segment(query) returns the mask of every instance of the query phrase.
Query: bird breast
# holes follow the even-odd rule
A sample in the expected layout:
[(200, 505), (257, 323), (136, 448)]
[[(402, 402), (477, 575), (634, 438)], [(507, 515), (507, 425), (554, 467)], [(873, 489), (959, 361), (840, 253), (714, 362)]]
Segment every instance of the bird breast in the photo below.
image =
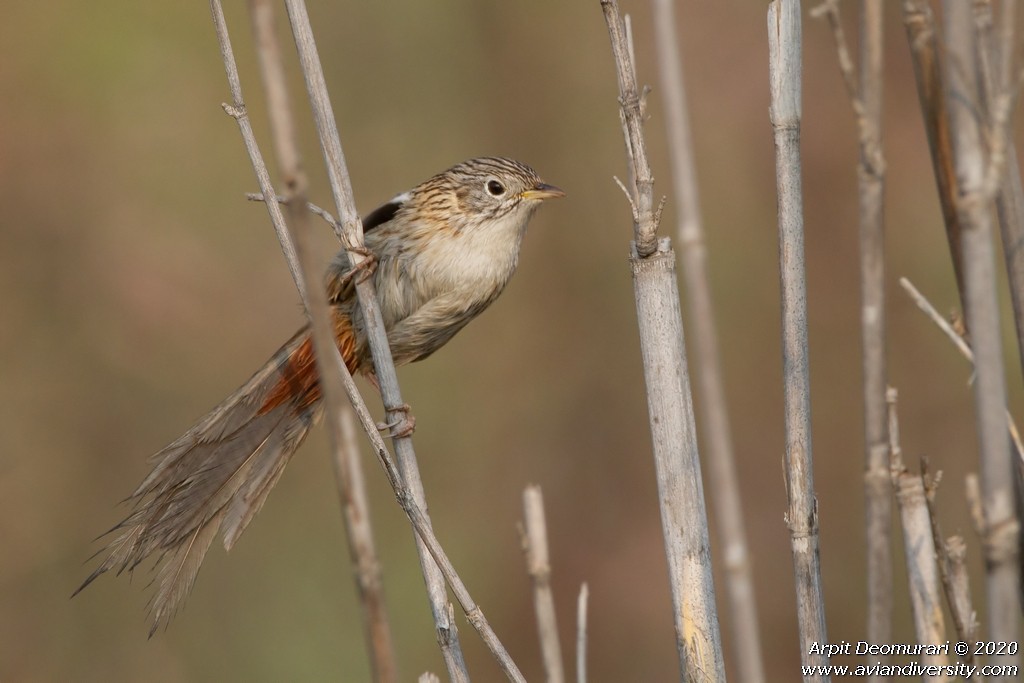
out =
[(515, 271), (527, 217), (516, 216), (516, 211), (507, 216), (488, 221), (486, 225), (465, 227), (459, 230), (416, 227), (404, 230), (401, 234), (367, 233), (368, 244), (372, 237), (384, 238), (381, 243), (370, 247), (380, 256), (375, 279), (387, 327), (407, 317), (436, 297), (453, 292), (464, 293), (466, 308), (476, 309), (489, 303), (500, 293)]

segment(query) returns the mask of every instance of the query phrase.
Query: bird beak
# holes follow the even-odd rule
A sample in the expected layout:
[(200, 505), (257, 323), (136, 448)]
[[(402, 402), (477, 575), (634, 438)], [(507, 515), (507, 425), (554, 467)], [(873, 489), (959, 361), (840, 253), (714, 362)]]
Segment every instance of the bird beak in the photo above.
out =
[(544, 183), (539, 183), (533, 187), (523, 192), (521, 196), (526, 199), (542, 200), (552, 198), (560, 198), (565, 196), (565, 192), (558, 187)]

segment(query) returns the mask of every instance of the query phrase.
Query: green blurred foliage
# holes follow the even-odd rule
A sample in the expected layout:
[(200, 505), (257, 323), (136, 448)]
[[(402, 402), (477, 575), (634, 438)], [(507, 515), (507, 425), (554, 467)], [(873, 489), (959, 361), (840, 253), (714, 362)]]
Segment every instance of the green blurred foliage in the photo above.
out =
[[(86, 574), (92, 539), (124, 514), (117, 504), (147, 470), (144, 460), (240, 383), (301, 323), (301, 311), (262, 207), (243, 200), (256, 187), (234, 123), (219, 109), (228, 92), (206, 3), (32, 3), (13, 1), (0, 24), (0, 376), (0, 678), (6, 682), (367, 680), (360, 618), (323, 436), (315, 433), (234, 553), (212, 552), (186, 608), (167, 632), (145, 641), (145, 571), (133, 581), (104, 579), (71, 602), (67, 596)], [(611, 176), (625, 174), (614, 73), (598, 2), (447, 2), (310, 3), (359, 206), (365, 211), (453, 162), (478, 154), (506, 154), (528, 162), (569, 194), (534, 219), (515, 282), (497, 305), (427, 363), (401, 370), (404, 391), (418, 418), (417, 445), (436, 528), (468, 585), (531, 681), (542, 676), (530, 596), (516, 530), (524, 484), (539, 483), (545, 492), (560, 626), (569, 645), (579, 584), (590, 583), (590, 667), (593, 681), (672, 680), (677, 670), (627, 256), (630, 216)], [(784, 488), (773, 154), (767, 111), (765, 18), (763, 3), (685, 3), (679, 14), (724, 365), (769, 671), (790, 680), (798, 659)], [(809, 20), (805, 28), (804, 153), (815, 467), (827, 612), (832, 640), (864, 638), (864, 585), (855, 129), (827, 27)], [(906, 274), (944, 310), (956, 301), (902, 29), (892, 5), (886, 35), (890, 378), (901, 390), (903, 449), (910, 458), (926, 452), (947, 475), (941, 499), (946, 529), (967, 534), (977, 570), (979, 553), (962, 505), (961, 478), (977, 461), (966, 366), (897, 289), (896, 278)], [(441, 669), (407, 525), (373, 463), (368, 462), (373, 512), (403, 680)], [(270, 150), (244, 4), (226, 7), (250, 110), (268, 157)], [(626, 3), (634, 18), (641, 80), (657, 82), (647, 5)], [(649, 96), (649, 145), (660, 192), (669, 187), (658, 90)], [(307, 108), (301, 103), (303, 145), (317, 202), (329, 200)], [(500, 675), (467, 624), (461, 627), (468, 660), (479, 681)], [(910, 641), (909, 606), (898, 567), (897, 640)], [(1020, 408), (1020, 376), (1012, 339), (1006, 339), (1014, 408)], [(736, 659), (724, 608), (720, 601), (727, 656)], [(671, 200), (664, 215), (668, 233), (676, 216)], [(325, 259), (337, 245), (324, 229)], [(295, 101), (302, 84), (292, 64)]]

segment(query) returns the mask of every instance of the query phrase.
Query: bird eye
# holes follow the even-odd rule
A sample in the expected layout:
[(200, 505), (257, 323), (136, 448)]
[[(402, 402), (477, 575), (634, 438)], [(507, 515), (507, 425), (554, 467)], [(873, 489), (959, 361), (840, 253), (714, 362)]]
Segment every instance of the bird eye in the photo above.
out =
[(487, 191), (493, 196), (497, 197), (503, 195), (506, 191), (504, 186), (497, 180), (492, 179), (486, 182), (486, 187)]

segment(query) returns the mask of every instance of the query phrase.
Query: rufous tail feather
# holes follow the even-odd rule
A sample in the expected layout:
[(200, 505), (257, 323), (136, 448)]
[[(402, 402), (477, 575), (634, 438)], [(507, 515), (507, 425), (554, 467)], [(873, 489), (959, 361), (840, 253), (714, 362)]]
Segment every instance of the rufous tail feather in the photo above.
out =
[[(105, 558), (76, 591), (75, 595), (106, 571), (131, 572), (148, 557), (155, 556), (159, 567), (154, 578), (155, 590), (148, 607), (152, 621), (150, 635), (169, 622), (192, 587), (204, 557), (219, 530), (226, 549), (230, 549), (258, 511), (320, 412), (320, 393), (315, 358), (308, 328), (301, 329), (253, 377), (184, 434), (152, 457), (153, 468), (127, 500), (133, 508), (127, 518), (108, 532), (116, 536), (99, 554), (106, 552)], [(336, 327), (339, 348), (350, 371), (356, 365), (354, 336), (346, 318), (337, 316)]]

